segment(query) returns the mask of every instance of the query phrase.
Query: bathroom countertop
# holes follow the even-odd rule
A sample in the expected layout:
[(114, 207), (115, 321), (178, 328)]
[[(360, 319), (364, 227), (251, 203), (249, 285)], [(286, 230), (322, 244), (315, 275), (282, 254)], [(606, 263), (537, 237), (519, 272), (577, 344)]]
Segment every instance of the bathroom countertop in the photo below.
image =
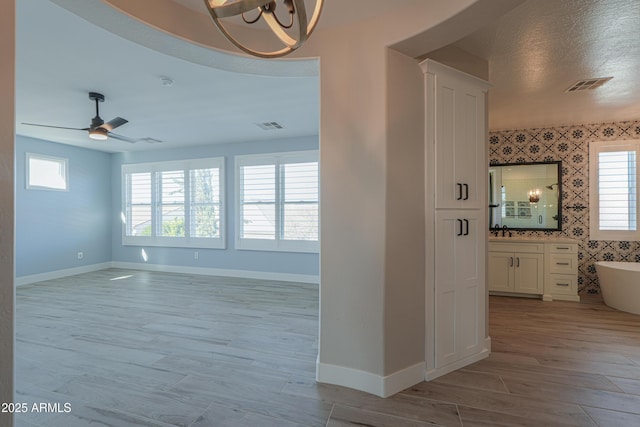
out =
[(578, 240), (567, 238), (556, 238), (552, 237), (546, 238), (524, 237), (501, 237), (489, 236), (489, 242), (519, 243), (565, 243), (578, 244), (579, 242)]

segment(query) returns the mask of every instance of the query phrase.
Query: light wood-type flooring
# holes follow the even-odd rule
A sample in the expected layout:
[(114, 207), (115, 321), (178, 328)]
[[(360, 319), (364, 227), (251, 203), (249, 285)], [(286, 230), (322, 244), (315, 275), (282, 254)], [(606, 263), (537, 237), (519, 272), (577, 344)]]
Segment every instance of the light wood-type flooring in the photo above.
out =
[(534, 299), (490, 297), (490, 330), (494, 353), (487, 359), (428, 383), (423, 382), (386, 400), (346, 388), (314, 383), (318, 328), (318, 288), (314, 285), (109, 269), (98, 272), (18, 287), (16, 299), (16, 403), (27, 403), (28, 413), (16, 415), (16, 425), (30, 427), (141, 426), (238, 426), (242, 427), (347, 426), (411, 427), (424, 426), (640, 426), (640, 316), (615, 311), (592, 299), (584, 303), (544, 302)]

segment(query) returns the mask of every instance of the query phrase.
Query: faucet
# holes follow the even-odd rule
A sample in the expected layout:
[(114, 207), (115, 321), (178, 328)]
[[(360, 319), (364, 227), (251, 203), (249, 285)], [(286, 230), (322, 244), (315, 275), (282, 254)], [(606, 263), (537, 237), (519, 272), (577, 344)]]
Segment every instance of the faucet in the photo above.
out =
[(499, 224), (496, 223), (492, 230), (491, 231), (497, 238), (499, 231), (500, 227)]
[[(507, 225), (504, 225), (502, 229), (502, 237), (505, 237), (505, 233), (508, 232), (509, 237), (512, 237), (512, 232), (509, 230), (508, 229)], [(497, 232), (496, 235), (497, 237)]]

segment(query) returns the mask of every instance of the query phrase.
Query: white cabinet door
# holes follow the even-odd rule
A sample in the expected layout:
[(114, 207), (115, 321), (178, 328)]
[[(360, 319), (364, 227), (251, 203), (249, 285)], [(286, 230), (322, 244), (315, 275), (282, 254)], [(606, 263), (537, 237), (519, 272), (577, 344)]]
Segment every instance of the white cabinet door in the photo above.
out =
[(438, 368), (477, 353), (483, 349), (485, 334), (485, 266), (484, 219), (483, 211), (437, 211), (435, 219), (436, 241), (434, 302), (435, 310), (435, 364)]
[(515, 253), (515, 292), (523, 293), (536, 294), (542, 295), (544, 282), (543, 277), (544, 272), (543, 267), (544, 258), (543, 254), (519, 253)]
[(513, 267), (515, 262), (513, 253), (501, 252), (488, 252), (488, 281), (487, 285), (490, 291), (509, 292), (514, 292), (514, 274), (515, 272)]
[(431, 88), (434, 92), (435, 111), (433, 111), (435, 124), (435, 163), (437, 180), (436, 189), (436, 209), (464, 209), (468, 208), (479, 209), (486, 209), (486, 176), (487, 172), (486, 153), (485, 95), (483, 88), (455, 75), (441, 73), (431, 79)]

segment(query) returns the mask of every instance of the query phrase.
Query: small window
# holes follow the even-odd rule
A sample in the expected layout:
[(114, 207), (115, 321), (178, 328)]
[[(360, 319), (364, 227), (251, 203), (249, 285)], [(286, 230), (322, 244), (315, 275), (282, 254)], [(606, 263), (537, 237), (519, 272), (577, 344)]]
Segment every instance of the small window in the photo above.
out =
[(637, 160), (640, 153), (640, 141), (625, 141), (612, 143), (592, 143), (590, 153), (590, 240), (640, 240), (640, 234), (637, 223), (638, 201), (638, 187)]
[(53, 157), (30, 153), (26, 153), (26, 189), (42, 189), (64, 191), (68, 191), (68, 159)]

